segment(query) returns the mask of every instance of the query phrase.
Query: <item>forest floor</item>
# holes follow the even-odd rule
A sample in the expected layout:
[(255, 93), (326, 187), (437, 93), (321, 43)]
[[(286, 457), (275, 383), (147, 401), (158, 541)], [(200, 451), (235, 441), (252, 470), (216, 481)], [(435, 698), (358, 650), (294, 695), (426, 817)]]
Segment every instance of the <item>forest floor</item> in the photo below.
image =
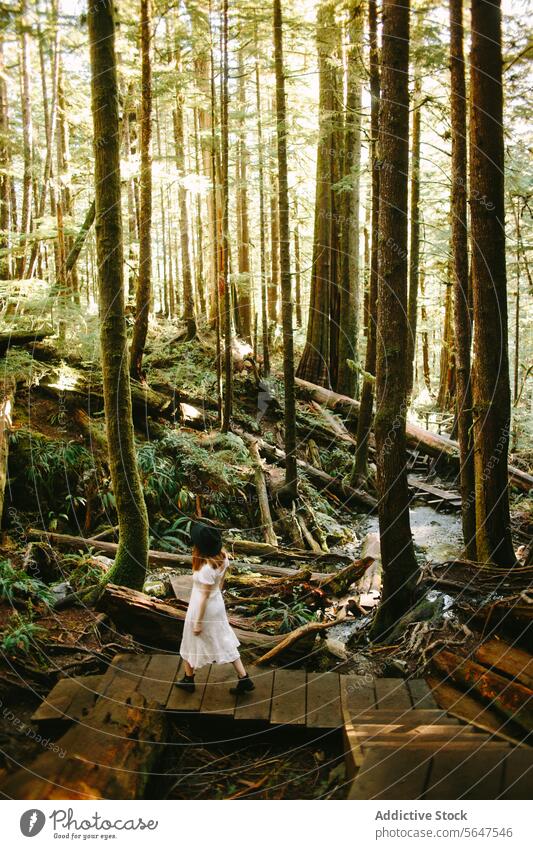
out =
[[(284, 477), (279, 463), (273, 461), (271, 447), (283, 450), (283, 386), (277, 375), (263, 382), (244, 345), (235, 347), (234, 432), (223, 436), (217, 429), (214, 340), (205, 332), (201, 341), (179, 343), (170, 325), (150, 340), (145, 363), (151, 397), (134, 408), (139, 463), (150, 519), (151, 549), (187, 554), (188, 522), (192, 516), (205, 516), (222, 527), (228, 545), (248, 541), (233, 556), (246, 565), (228, 583), (229, 612), (252, 631), (283, 635), (312, 622), (341, 620), (317, 638), (312, 651), (303, 652), (299, 664), (309, 671), (336, 671), (392, 677), (427, 676), (445, 701), (467, 693), (484, 718), (518, 740), (532, 732), (526, 720), (509, 723), (508, 704), (494, 701), (488, 690), (448, 674), (442, 652), (457, 652), (506, 679), (505, 664), (483, 656), (478, 647), (497, 638), (523, 654), (531, 636), (531, 568), (501, 575), (462, 561), (456, 475), (444, 457), (439, 462), (412, 453), (410, 476), (450, 495), (448, 503), (416, 492), (411, 505), (412, 528), (421, 571), (417, 603), (386, 645), (373, 645), (367, 636), (380, 593), (380, 573), (371, 559), (376, 551), (377, 517), (344, 502), (339, 494), (304, 472), (301, 476), (298, 518), (285, 512), (277, 498)], [(85, 609), (74, 595), (98, 582), (109, 561), (93, 548), (75, 544), (65, 550), (34, 539), (30, 527), (87, 539), (102, 534), (108, 542), (115, 540), (115, 514), (106, 457), (99, 367), (88, 348), (61, 353), (47, 340), (32, 354), (14, 348), (6, 355), (6, 370), (16, 376), (18, 386), (9, 451), (9, 482), (6, 494), (0, 580), (0, 632), (2, 643), (0, 698), (0, 772), (8, 773), (54, 744), (53, 737), (44, 740), (30, 715), (60, 677), (102, 673), (118, 651), (143, 651), (143, 639), (121, 627), (110, 627), (104, 613)], [(151, 784), (146, 793), (165, 793), (171, 798), (236, 798), (243, 794), (264, 798), (342, 798), (341, 745), (334, 735), (323, 745), (292, 746), (282, 737), (238, 749), (230, 742), (207, 746), (195, 729), (180, 726), (159, 771), (167, 774)], [(305, 393), (299, 393), (297, 415), (299, 458), (337, 481), (348, 480), (353, 454), (353, 419), (322, 411)], [(261, 465), (280, 551), (253, 550), (253, 543), (265, 543), (257, 493), (257, 475), (246, 434), (270, 446)], [(144, 591), (179, 610), (169, 577), (189, 573), (187, 567), (151, 567)], [(532, 500), (525, 493), (511, 490), (516, 549), (527, 542), (533, 531)], [(348, 583), (335, 588), (312, 579), (308, 570), (334, 575), (351, 564), (361, 564)], [(281, 566), (307, 570), (293, 583), (256, 573), (256, 568)], [(513, 455), (513, 463), (531, 473), (531, 452)], [(184, 772), (196, 776), (185, 788), (178, 775)], [(244, 659), (254, 660), (258, 653), (244, 646)], [(371, 461), (367, 492), (374, 496)]]

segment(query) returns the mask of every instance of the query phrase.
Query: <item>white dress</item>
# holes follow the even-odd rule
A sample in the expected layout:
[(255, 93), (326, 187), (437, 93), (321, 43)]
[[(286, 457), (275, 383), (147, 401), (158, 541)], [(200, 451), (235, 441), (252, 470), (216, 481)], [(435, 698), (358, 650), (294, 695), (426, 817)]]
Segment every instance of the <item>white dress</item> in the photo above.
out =
[[(193, 588), (184, 624), (180, 654), (195, 670), (209, 663), (228, 663), (239, 659), (239, 642), (234, 632), (229, 624), (221, 590), (221, 586), (228, 563), (227, 558), (222, 568), (216, 569), (207, 563), (193, 573)], [(201, 634), (197, 635), (193, 633), (193, 625), (197, 622), (199, 609), (203, 598), (202, 585), (212, 586), (203, 617)]]

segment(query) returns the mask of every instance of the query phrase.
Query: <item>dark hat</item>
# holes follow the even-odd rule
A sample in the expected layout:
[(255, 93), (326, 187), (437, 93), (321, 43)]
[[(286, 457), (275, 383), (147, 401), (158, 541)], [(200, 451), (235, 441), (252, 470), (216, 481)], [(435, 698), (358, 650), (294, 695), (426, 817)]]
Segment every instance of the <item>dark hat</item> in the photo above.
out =
[(222, 534), (216, 527), (197, 522), (191, 524), (190, 536), (193, 546), (197, 547), (201, 554), (208, 557), (214, 557), (219, 554), (222, 548)]

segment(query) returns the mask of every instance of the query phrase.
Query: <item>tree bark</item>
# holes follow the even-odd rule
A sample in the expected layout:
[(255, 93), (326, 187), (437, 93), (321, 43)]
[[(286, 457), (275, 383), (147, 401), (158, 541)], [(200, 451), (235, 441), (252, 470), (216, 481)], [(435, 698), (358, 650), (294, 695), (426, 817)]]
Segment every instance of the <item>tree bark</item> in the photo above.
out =
[[(192, 340), (196, 335), (196, 326), (192, 277), (189, 243), (189, 220), (187, 202), (187, 190), (184, 183), (185, 171), (185, 146), (183, 96), (180, 90), (176, 88), (176, 105), (173, 115), (176, 164), (180, 179), (178, 194), (180, 217), (180, 233), (183, 304), (183, 318), (187, 326), (187, 340)], [(176, 74), (179, 70), (179, 52), (176, 54)]]
[(148, 518), (139, 476), (135, 452), (130, 385), (127, 364), (127, 339), (124, 309), (120, 166), (120, 145), (113, 0), (89, 0), (88, 13), (91, 65), (91, 88), (94, 135), (96, 230), (99, 288), (100, 332), (105, 411), (111, 475), (119, 525), (119, 545), (114, 565), (105, 578), (136, 589), (142, 587), (146, 571), (148, 544)]
[(228, 40), (228, 0), (223, 0), (222, 43), (221, 121), (222, 161), (222, 229), (223, 260), (222, 267), (223, 289), (224, 339), (224, 402), (222, 422), (222, 432), (228, 433), (229, 429), (233, 405), (233, 370), (232, 347), (232, 296), (230, 283), (229, 262), (229, 130), (228, 119), (229, 89), (228, 85), (229, 75)]
[(345, 191), (342, 220), (342, 245), (340, 291), (340, 317), (338, 363), (336, 390), (340, 393), (352, 396), (357, 396), (357, 372), (349, 365), (348, 360), (357, 363), (358, 356), (357, 347), (359, 330), (360, 270), (360, 228), (359, 223), (360, 201), (361, 129), (361, 61), (363, 33), (363, 5), (361, 0), (353, 0), (349, 8), (348, 32), (349, 40), (347, 60), (347, 87), (344, 158), (343, 169), (345, 179), (349, 178), (349, 186)]
[(458, 437), (460, 453), (460, 487), (462, 503), (462, 526), (466, 557), (473, 562), (477, 560), (475, 537), (476, 532), (475, 505), (474, 464), (472, 440), (472, 407), (470, 361), (471, 335), (467, 227), (467, 147), (466, 124), (466, 93), (463, 39), (463, 0), (449, 0), (450, 24), (451, 121), (452, 125), (452, 179), (451, 196), (452, 264), (454, 303), (454, 323), (456, 358), (456, 392)]
[(290, 236), (288, 182), (286, 103), (283, 52), (283, 26), (280, 0), (274, 0), (274, 44), (276, 88), (277, 145), (278, 163), (280, 239), (281, 304), (283, 335), (284, 413), (285, 437), (286, 469), (285, 487), (296, 499), (297, 491), (296, 422), (295, 390), (294, 381), (293, 312), (290, 258)]
[(32, 182), (33, 147), (33, 133), (31, 99), (31, 69), (28, 12), (28, 0), (21, 0), (20, 19), (20, 61), (21, 83), (22, 126), (23, 144), (23, 172), (22, 195), (20, 226), (20, 232), (23, 242), (22, 255), (18, 262), (18, 276), (22, 277), (25, 271), (25, 241), (30, 229)]
[(246, 100), (245, 71), (243, 52), (242, 47), (239, 53), (239, 99), (240, 121), (238, 147), (237, 219), (238, 229), (238, 309), (241, 335), (248, 342), (252, 342), (252, 286), (250, 262), (250, 246), (247, 179), (247, 169), (248, 153), (246, 145), (245, 124)]
[(357, 430), (357, 442), (351, 479), (352, 486), (360, 485), (368, 476), (368, 443), (372, 421), (376, 364), (377, 305), (378, 279), (378, 246), (380, 177), (378, 153), (379, 112), (380, 90), (379, 59), (377, 37), (377, 0), (370, 0), (368, 9), (370, 53), (369, 59), (370, 73), (371, 116), (370, 136), (371, 184), (371, 241), (368, 307), (367, 339), (365, 361), (365, 374), (363, 384)]
[(408, 73), (409, 67), (409, 0), (383, 0), (382, 86), (379, 143), (381, 165), (379, 229), (378, 336), (380, 343), (377, 356), (375, 431), (377, 454), (379, 500), (378, 504), (381, 550), (384, 576), (382, 601), (372, 628), (372, 636), (383, 640), (397, 620), (409, 610), (419, 570), (414, 551), (409, 515), (409, 496), (406, 468), (406, 373), (405, 362), (407, 335), (407, 198), (409, 107)]
[(148, 329), (148, 324), (152, 295), (152, 266), (151, 243), (152, 205), (152, 174), (151, 151), (152, 119), (152, 77), (150, 52), (152, 23), (151, 0), (141, 0), (141, 93), (140, 164), (140, 216), (139, 239), (139, 270), (136, 295), (136, 313), (130, 355), (130, 375), (136, 379), (142, 379), (142, 362)]
[(306, 343), (297, 370), (298, 377), (323, 386), (331, 386), (330, 367), (330, 283), (332, 275), (331, 260), (332, 192), (332, 161), (335, 138), (335, 88), (336, 80), (332, 60), (336, 35), (333, 7), (322, 1), (318, 7), (316, 32), (318, 55), (319, 79), (319, 137), (317, 159), (315, 213), (310, 297)]
[[(258, 153), (259, 211), (261, 288), (261, 323), (262, 337), (263, 375), (268, 378), (270, 372), (269, 340), (268, 333), (268, 302), (266, 248), (266, 224), (264, 176), (263, 141), (260, 84), (259, 63), (256, 59), (255, 68), (256, 102)], [(256, 49), (258, 49), (256, 31), (255, 36)]]
[(470, 185), (474, 327), (473, 408), (475, 466), (477, 559), (504, 567), (514, 565), (515, 557), (511, 536), (508, 491), (508, 457), (510, 422), (510, 392), (508, 348), (507, 290), (505, 250), (503, 102), (502, 89), (501, 18), (500, 0), (472, 0), (472, 42), (470, 62), (471, 93), (470, 148), (471, 152)]
[(416, 358), (416, 344), (420, 254), (420, 161), (421, 125), (421, 78), (418, 72), (415, 83), (413, 96), (414, 100), (412, 126), (411, 177), (410, 218), (409, 276), (407, 359), (407, 375), (406, 392), (408, 399), (413, 393), (413, 380)]

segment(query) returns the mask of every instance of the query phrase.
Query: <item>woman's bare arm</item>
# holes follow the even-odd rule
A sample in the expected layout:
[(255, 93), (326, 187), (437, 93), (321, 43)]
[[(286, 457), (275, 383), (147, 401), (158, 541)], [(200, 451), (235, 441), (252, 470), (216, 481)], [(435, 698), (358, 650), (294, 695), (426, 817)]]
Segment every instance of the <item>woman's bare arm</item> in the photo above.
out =
[(193, 627), (193, 632), (196, 636), (202, 633), (203, 620), (208, 600), (212, 590), (212, 585), (202, 584), (200, 590), (202, 595), (198, 612), (197, 619)]

